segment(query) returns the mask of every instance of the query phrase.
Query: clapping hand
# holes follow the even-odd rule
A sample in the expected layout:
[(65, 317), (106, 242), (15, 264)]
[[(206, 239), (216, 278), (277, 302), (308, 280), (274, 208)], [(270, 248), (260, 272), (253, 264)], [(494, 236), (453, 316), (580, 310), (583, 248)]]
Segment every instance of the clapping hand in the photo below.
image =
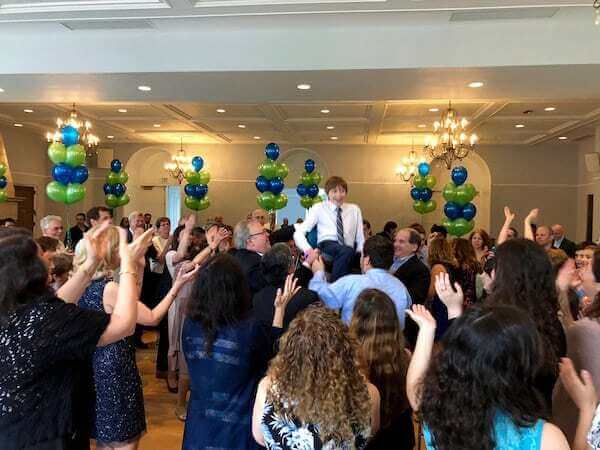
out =
[(107, 249), (106, 242), (106, 235), (111, 225), (108, 221), (102, 223), (99, 227), (92, 232), (91, 230), (85, 234), (84, 241), (86, 249), (86, 265), (85, 270), (89, 273), (93, 273), (101, 262), (106, 260)]
[(283, 289), (279, 288), (277, 290), (276, 297), (274, 303), (275, 308), (285, 309), (290, 300), (300, 289), (300, 288), (297, 284), (298, 279), (294, 277), (294, 274), (289, 274), (286, 278)]
[(154, 231), (152, 228), (144, 232), (132, 242), (128, 245), (127, 240), (127, 233), (123, 228), (119, 227), (119, 233), (120, 237), (119, 244), (119, 255), (121, 259), (121, 266), (127, 270), (138, 269), (130, 266), (134, 266), (140, 262), (143, 258), (146, 251), (151, 244)]
[(422, 305), (418, 304), (414, 304), (411, 309), (406, 309), (406, 314), (418, 325), (420, 332), (423, 331), (423, 332), (427, 331), (434, 332), (436, 327), (436, 321), (426, 307)]
[(214, 226), (207, 234), (207, 241), (209, 246), (212, 251), (216, 250), (221, 242), (230, 236), (231, 234), (227, 229), (223, 227), (218, 228)]
[(320, 271), (324, 271), (325, 269), (325, 265), (322, 256), (317, 253), (316, 257), (312, 262), (311, 268), (313, 273), (314, 274)]
[(571, 398), (579, 410), (593, 411), (598, 403), (598, 396), (590, 373), (585, 370), (581, 370), (581, 379), (578, 375), (572, 361), (568, 358), (562, 358), (559, 364), (560, 374), (560, 379)]
[(504, 209), (505, 218), (505, 222), (509, 222), (508, 223), (512, 222), (515, 218), (515, 216), (516, 216), (514, 212), (511, 212), (510, 208), (507, 206), (505, 206)]
[(448, 273), (438, 273), (435, 278), (435, 289), (437, 294), (440, 299), (446, 306), (448, 310), (448, 315), (449, 319), (457, 317), (461, 315), (463, 306), (464, 298), (463, 292), (461, 286), (455, 282), (453, 289)]
[(192, 280), (197, 276), (200, 266), (196, 264), (184, 264), (178, 272), (175, 280), (173, 284), (180, 288), (184, 285)]
[(540, 211), (539, 208), (533, 208), (526, 217), (525, 220), (526, 223), (530, 223), (538, 218), (539, 212)]
[(578, 274), (577, 270), (575, 266), (574, 260), (568, 259), (562, 266), (559, 270), (556, 279), (556, 286), (560, 292), (566, 292), (570, 287), (574, 286), (577, 282)]

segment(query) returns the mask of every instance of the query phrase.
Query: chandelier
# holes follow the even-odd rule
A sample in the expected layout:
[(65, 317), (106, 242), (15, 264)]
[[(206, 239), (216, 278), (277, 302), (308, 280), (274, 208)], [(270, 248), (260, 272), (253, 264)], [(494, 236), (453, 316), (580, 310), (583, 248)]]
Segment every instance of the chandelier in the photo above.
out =
[(180, 185), (185, 178), (185, 172), (191, 168), (191, 163), (192, 157), (187, 155), (182, 145), (182, 137), (181, 139), (180, 148), (177, 154), (171, 156), (171, 161), (164, 164), (164, 168), (169, 174), (173, 178), (177, 180)]
[(593, 2), (593, 6), (595, 10), (595, 25), (600, 25), (600, 0), (594, 0)]
[(417, 173), (418, 169), (418, 164), (425, 161), (425, 158), (419, 159), (414, 149), (414, 138), (413, 138), (411, 150), (408, 155), (403, 158), (401, 163), (396, 169), (396, 176), (399, 176), (403, 181), (408, 183)]
[(448, 169), (450, 169), (453, 161), (464, 159), (474, 147), (478, 139), (477, 135), (467, 132), (466, 128), (469, 123), (465, 118), (459, 119), (456, 111), (451, 106), (449, 102), (449, 107), (443, 114), (440, 121), (434, 121), (434, 134), (426, 139), (425, 151), (432, 160), (439, 160), (443, 161)]
[(100, 141), (98, 137), (91, 133), (92, 125), (90, 121), (83, 121), (78, 118), (78, 114), (75, 108), (75, 104), (74, 103), (67, 119), (56, 118), (56, 128), (54, 132), (47, 132), (46, 137), (48, 142), (62, 142), (62, 132), (63, 127), (70, 126), (76, 129), (79, 134), (79, 143), (85, 147), (89, 157), (94, 152)]

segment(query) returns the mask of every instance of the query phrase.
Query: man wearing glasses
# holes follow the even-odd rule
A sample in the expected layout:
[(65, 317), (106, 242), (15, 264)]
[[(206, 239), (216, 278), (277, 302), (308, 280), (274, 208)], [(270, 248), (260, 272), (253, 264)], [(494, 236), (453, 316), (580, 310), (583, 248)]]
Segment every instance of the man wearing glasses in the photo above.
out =
[(241, 221), (234, 227), (233, 237), (235, 249), (230, 250), (230, 254), (237, 259), (247, 279), (252, 296), (266, 285), (260, 264), (262, 257), (270, 248), (269, 236), (267, 231), (259, 221)]

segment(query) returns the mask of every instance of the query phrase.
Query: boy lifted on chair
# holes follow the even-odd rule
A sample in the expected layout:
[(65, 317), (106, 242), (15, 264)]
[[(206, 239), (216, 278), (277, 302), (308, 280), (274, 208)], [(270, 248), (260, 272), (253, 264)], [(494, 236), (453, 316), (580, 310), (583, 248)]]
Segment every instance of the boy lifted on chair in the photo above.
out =
[(342, 177), (332, 176), (325, 182), (325, 190), (329, 200), (316, 204), (310, 208), (303, 223), (295, 224), (294, 240), (298, 248), (304, 252), (306, 259), (313, 260), (317, 249), (312, 249), (306, 238), (307, 233), (317, 226), (317, 247), (321, 254), (332, 259), (332, 271), (331, 278), (332, 282), (349, 273), (354, 256), (356, 252), (362, 252), (364, 242), (362, 213), (357, 205), (344, 202), (348, 191), (347, 183)]

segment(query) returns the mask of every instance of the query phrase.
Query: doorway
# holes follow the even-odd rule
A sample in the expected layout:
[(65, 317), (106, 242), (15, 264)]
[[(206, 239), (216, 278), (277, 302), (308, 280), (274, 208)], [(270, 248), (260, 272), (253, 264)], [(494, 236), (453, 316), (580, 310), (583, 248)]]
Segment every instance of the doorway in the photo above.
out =
[(19, 200), (17, 210), (17, 226), (33, 231), (35, 224), (35, 214), (34, 203), (36, 191), (34, 187), (14, 185), (15, 195)]

